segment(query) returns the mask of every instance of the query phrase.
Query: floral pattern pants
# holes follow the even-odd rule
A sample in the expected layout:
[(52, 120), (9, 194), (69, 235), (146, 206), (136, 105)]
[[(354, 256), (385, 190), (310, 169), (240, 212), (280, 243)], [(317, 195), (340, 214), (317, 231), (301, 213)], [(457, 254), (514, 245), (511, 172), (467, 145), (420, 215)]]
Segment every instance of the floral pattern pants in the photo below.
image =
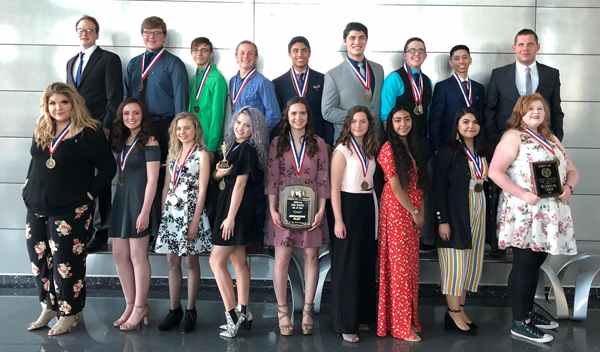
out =
[(26, 243), (40, 301), (42, 307), (57, 311), (63, 316), (78, 314), (84, 307), (86, 294), (85, 284), (86, 270), (86, 254), (85, 245), (92, 229), (93, 204), (81, 206), (69, 212), (55, 216), (43, 216), (28, 210), (26, 217)]

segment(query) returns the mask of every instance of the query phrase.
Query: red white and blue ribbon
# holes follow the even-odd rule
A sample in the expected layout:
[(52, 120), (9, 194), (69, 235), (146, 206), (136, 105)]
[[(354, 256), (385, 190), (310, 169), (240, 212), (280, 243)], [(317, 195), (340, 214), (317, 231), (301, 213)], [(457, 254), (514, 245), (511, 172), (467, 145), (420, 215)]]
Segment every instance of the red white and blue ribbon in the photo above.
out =
[(547, 139), (531, 130), (530, 128), (526, 128), (526, 133), (527, 133), (535, 140), (539, 143), (547, 150), (553, 155), (556, 155), (555, 152), (550, 144)]
[(133, 151), (138, 139), (135, 139), (133, 143), (131, 145), (126, 154), (124, 149), (123, 152), (122, 150), (120, 157), (120, 161), (121, 173), (124, 173), (126, 166), (126, 164), (131, 153)]
[(141, 76), (141, 81), (143, 82), (146, 77), (148, 76), (149, 72), (151, 69), (165, 52), (165, 48), (163, 47), (159, 53), (154, 57), (147, 67), (145, 65), (145, 59), (146, 55), (142, 55)]
[(69, 123), (61, 132), (57, 137), (53, 139), (49, 146), (49, 151), (51, 158), (54, 153), (59, 145), (70, 131), (71, 123), (70, 121)]
[(300, 176), (303, 163), (305, 156), (306, 137), (304, 137), (302, 143), (301, 148), (299, 153), (298, 153), (292, 133), (291, 134), (291, 130), (289, 133), (290, 138), (290, 142), (293, 155), (293, 157), (297, 174)]
[(235, 106), (240, 96), (246, 85), (250, 79), (256, 72), (256, 68), (253, 68), (246, 76), (246, 77), (242, 79), (241, 85), (236, 95), (236, 91), (235, 87), (236, 85), (234, 79), (234, 84), (232, 84), (231, 91), (231, 95), (232, 105), (235, 109)]
[(474, 168), (475, 178), (479, 180), (483, 179), (484, 170), (484, 165), (483, 158), (477, 155), (477, 152), (475, 148), (474, 152), (475, 150), (474, 156), (469, 149), (465, 146), (464, 150), (467, 155), (467, 158), (471, 161), (474, 166)]
[(412, 92), (415, 100), (415, 104), (419, 105), (418, 104), (422, 102), (423, 77), (421, 72), (418, 72), (419, 76), (420, 82), (419, 86), (417, 87), (412, 73), (412, 69), (409, 67), (407, 63), (406, 64), (405, 62), (404, 67), (407, 73), (409, 80), (411, 84)]
[(309, 69), (307, 66), (303, 87), (300, 87), (297, 77), (298, 74), (293, 67), (290, 71), (294, 88), (299, 96), (301, 97), (305, 97), (308, 85)]
[(198, 103), (203, 88), (205, 84), (208, 75), (211, 69), (212, 65), (210, 62), (205, 69), (199, 83), (196, 75), (196, 100)]
[(363, 172), (363, 176), (366, 178), (367, 175), (368, 165), (369, 162), (366, 154), (363, 154), (358, 144), (353, 136), (351, 136), (351, 140), (352, 146), (359, 159), (360, 160)]
[(461, 79), (456, 72), (455, 74), (454, 72), (453, 76), (456, 80), (457, 81), (461, 91), (467, 107), (471, 107), (472, 105), (472, 94), (471, 79), (467, 77), (467, 83), (468, 97), (467, 95), (462, 84), (462, 80)]
[(181, 173), (182, 170), (186, 162), (192, 153), (197, 149), (197, 145), (193, 145), (195, 146), (189, 150), (185, 158), (179, 167), (177, 167), (177, 162), (179, 159), (181, 155), (182, 150), (181, 149), (178, 155), (178, 156), (173, 165), (173, 167), (171, 171), (173, 174), (172, 182), (173, 184), (173, 190), (175, 191), (178, 185), (180, 179)]
[(371, 91), (371, 79), (370, 68), (368, 62), (368, 60), (365, 60), (366, 63), (365, 68), (365, 73), (366, 77), (363, 77), (359, 70), (353, 65), (349, 58), (350, 57), (346, 57), (348, 63), (354, 72), (365, 89), (366, 90)]

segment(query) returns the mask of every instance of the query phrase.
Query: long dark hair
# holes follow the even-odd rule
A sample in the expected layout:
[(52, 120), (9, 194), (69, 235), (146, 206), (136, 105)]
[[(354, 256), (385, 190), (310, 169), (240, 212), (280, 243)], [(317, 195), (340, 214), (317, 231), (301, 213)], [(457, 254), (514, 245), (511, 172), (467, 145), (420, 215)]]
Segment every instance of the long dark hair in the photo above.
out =
[(136, 98), (127, 98), (119, 105), (116, 117), (113, 123), (112, 138), (112, 150), (117, 153), (121, 152), (123, 150), (127, 140), (131, 134), (130, 130), (123, 124), (123, 111), (125, 106), (132, 103), (135, 103), (139, 105), (142, 113), (142, 121), (140, 126), (140, 130), (137, 135), (138, 140), (137, 147), (143, 150), (145, 146), (150, 140), (154, 136), (153, 129), (149, 114), (146, 105)]
[(465, 146), (462, 141), (462, 137), (458, 131), (458, 125), (461, 118), (468, 114), (472, 114), (475, 118), (480, 127), (480, 131), (474, 138), (473, 143), (478, 155), (487, 158), (489, 162), (491, 155), (491, 149), (485, 133), (482, 118), (478, 110), (472, 107), (464, 107), (456, 113), (452, 131), (446, 144), (453, 152), (455, 154), (464, 150)]
[(427, 162), (423, 154), (419, 139), (418, 133), (416, 130), (416, 125), (413, 120), (413, 125), (406, 138), (408, 149), (400, 137), (393, 128), (393, 118), (394, 114), (400, 111), (405, 111), (410, 114), (409, 109), (404, 106), (397, 106), (388, 114), (386, 136), (390, 143), (393, 153), (396, 170), (402, 188), (406, 191), (408, 187), (413, 170), (412, 160), (410, 154), (415, 159), (417, 167), (417, 175), (418, 177), (417, 188), (423, 190), (428, 189), (428, 181)]
[(334, 150), (340, 144), (346, 146), (352, 154), (351, 139), (352, 136), (351, 129), (352, 120), (357, 113), (362, 112), (366, 114), (369, 127), (363, 139), (363, 143), (362, 147), (368, 158), (375, 158), (379, 150), (379, 145), (378, 136), (375, 130), (373, 115), (367, 107), (361, 105), (357, 105), (348, 110), (341, 132), (333, 148)]
[(307, 114), (307, 123), (305, 127), (306, 151), (307, 155), (312, 158), (318, 153), (318, 147), (313, 128), (313, 119), (310, 106), (307, 100), (303, 97), (295, 96), (288, 100), (285, 108), (282, 113), (282, 120), (281, 118), (279, 137), (277, 145), (277, 158), (281, 158), (286, 152), (290, 150), (289, 135), (291, 128), (289, 121), (288, 115), (290, 107), (295, 104), (300, 103), (305, 106)]

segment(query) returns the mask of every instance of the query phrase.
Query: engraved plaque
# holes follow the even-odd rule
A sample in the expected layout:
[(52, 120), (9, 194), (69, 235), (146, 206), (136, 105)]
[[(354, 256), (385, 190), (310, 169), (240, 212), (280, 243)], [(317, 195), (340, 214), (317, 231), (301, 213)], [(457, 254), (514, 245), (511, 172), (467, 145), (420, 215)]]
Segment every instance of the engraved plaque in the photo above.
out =
[(558, 162), (554, 160), (550, 161), (534, 162), (530, 163), (533, 186), (534, 186), (534, 193), (541, 198), (548, 198), (557, 197), (563, 192), (562, 185), (558, 168)]
[(295, 183), (284, 188), (279, 197), (279, 210), (283, 227), (292, 230), (302, 230), (309, 229), (314, 221), (316, 200), (316, 192), (311, 186)]

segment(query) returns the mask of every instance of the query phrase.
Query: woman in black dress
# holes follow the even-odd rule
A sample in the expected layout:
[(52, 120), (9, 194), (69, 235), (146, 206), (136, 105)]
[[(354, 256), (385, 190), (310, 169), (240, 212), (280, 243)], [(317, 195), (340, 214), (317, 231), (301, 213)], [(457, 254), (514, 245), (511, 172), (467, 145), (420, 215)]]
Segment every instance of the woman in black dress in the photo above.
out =
[[(253, 318), (248, 306), (250, 281), (250, 274), (246, 256), (246, 244), (253, 240), (256, 217), (254, 191), (254, 187), (262, 187), (263, 174), (266, 167), (268, 143), (268, 134), (264, 117), (256, 108), (245, 107), (233, 115), (225, 140), (226, 148), (225, 158), (230, 165), (226, 168), (219, 168), (218, 164), (224, 157), (222, 152), (217, 154), (215, 158), (217, 165), (212, 174), (213, 185), (219, 189), (215, 190), (209, 210), (212, 229), (212, 242), (213, 246), (210, 258), (210, 265), (216, 280), (224, 303), (227, 324), (221, 326), (223, 337), (235, 337), (240, 326), (250, 330)], [(238, 298), (238, 304), (236, 308), (234, 290), (232, 280), (227, 268), (227, 262), (230, 258), (235, 269)]]
[(138, 329), (142, 320), (148, 325), (150, 310), (146, 301), (151, 277), (151, 269), (148, 257), (149, 234), (156, 236), (158, 229), (156, 210), (153, 205), (160, 164), (160, 148), (151, 131), (152, 126), (145, 105), (135, 98), (128, 98), (120, 104), (115, 121), (113, 123), (112, 146), (119, 168), (118, 181), (114, 198), (109, 225), (109, 237), (113, 238), (113, 255), (126, 303), (125, 313), (112, 324), (122, 330)]
[(27, 209), (26, 222), (27, 247), (42, 309), (40, 317), (28, 326), (28, 330), (35, 330), (46, 326), (55, 316), (61, 318), (47, 334), (54, 335), (66, 333), (79, 322), (77, 314), (85, 307), (86, 291), (85, 283), (86, 271), (86, 255), (85, 244), (90, 234), (94, 207), (94, 199), (108, 187), (116, 171), (116, 166), (106, 138), (98, 123), (90, 116), (83, 99), (72, 86), (61, 83), (54, 83), (45, 88), (41, 101), (43, 115), (38, 119), (30, 152), (32, 157), (23, 189), (23, 198)]

